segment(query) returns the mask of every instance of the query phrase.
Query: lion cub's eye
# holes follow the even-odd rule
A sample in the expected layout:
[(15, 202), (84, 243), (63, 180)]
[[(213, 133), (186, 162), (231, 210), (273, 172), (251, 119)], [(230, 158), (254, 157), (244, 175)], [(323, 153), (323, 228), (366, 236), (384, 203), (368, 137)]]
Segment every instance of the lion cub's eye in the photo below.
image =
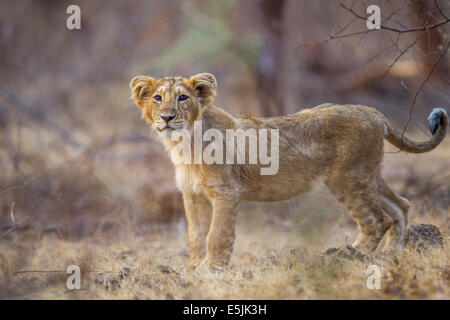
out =
[(188, 97), (187, 95), (180, 95), (178, 98), (179, 103), (180, 102), (185, 101), (189, 98)]
[(162, 99), (163, 98), (159, 95), (155, 95), (153, 98), (154, 100), (160, 102)]

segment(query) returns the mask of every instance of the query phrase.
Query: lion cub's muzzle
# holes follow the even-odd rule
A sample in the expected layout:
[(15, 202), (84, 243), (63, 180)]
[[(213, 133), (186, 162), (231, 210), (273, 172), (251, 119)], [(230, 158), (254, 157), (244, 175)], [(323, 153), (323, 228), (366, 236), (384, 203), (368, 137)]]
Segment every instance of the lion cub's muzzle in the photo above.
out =
[(174, 130), (176, 128), (174, 128), (169, 124), (174, 118), (175, 120), (175, 115), (161, 115), (160, 118), (162, 120), (157, 121), (156, 129), (160, 132), (161, 132), (166, 129), (170, 129)]
[(184, 123), (183, 119), (176, 116), (176, 115), (171, 114), (169, 115), (160, 115), (160, 119), (155, 123), (157, 131), (161, 132), (167, 129), (174, 130), (181, 129), (184, 127)]

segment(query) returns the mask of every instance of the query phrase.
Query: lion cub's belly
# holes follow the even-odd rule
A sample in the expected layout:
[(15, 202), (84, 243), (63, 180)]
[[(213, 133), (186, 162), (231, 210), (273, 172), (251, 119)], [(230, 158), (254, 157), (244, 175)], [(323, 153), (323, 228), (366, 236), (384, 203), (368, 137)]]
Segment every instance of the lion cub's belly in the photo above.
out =
[(248, 201), (259, 201), (264, 202), (281, 201), (293, 198), (303, 193), (309, 192), (321, 179), (321, 175), (314, 175), (306, 174), (295, 168), (281, 168), (278, 174), (272, 175), (260, 175), (259, 170), (247, 176), (242, 176), (238, 179), (232, 175), (228, 176), (229, 180), (222, 180), (224, 176), (216, 180), (211, 177), (208, 179), (192, 166), (187, 166), (181, 165), (176, 167), (176, 183), (178, 188), (183, 192), (187, 192), (195, 194), (200, 194), (205, 192), (204, 188), (214, 189), (215, 193), (220, 194), (223, 192), (228, 196), (232, 193), (237, 198)]
[(249, 201), (258, 201), (267, 202), (288, 200), (301, 194), (311, 191), (316, 183), (321, 178), (311, 179), (299, 174), (285, 175), (287, 176), (282, 175), (266, 176), (261, 177), (257, 183), (253, 182), (246, 183), (244, 189), (247, 190), (243, 199)]

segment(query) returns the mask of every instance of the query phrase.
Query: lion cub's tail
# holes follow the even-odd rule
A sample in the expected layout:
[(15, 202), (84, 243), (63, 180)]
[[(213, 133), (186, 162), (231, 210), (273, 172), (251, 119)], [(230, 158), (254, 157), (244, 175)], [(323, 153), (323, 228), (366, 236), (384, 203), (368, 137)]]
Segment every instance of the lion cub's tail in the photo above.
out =
[(446, 135), (448, 124), (448, 116), (446, 110), (439, 108), (435, 108), (427, 118), (429, 129), (433, 136), (428, 141), (418, 142), (412, 141), (405, 136), (402, 137), (402, 132), (392, 127), (390, 123), (386, 120), (385, 123), (387, 130), (387, 134), (385, 138), (387, 140), (392, 144), (401, 150), (411, 153), (422, 153), (430, 151), (439, 145)]

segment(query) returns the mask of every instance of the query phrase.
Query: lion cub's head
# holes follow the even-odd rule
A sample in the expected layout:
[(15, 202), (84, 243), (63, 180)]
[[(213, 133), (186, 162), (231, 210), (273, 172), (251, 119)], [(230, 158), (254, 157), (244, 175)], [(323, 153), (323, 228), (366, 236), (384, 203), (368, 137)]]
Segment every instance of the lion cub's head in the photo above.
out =
[(172, 131), (180, 129), (188, 129), (192, 128), (194, 121), (199, 120), (201, 116), (202, 107), (211, 103), (216, 90), (216, 79), (212, 74), (206, 73), (200, 73), (189, 78), (175, 77), (168, 77), (156, 79), (146, 76), (137, 76), (130, 81), (130, 88), (136, 103), (142, 110), (142, 116), (157, 129), (158, 133), (164, 136), (170, 136)]

